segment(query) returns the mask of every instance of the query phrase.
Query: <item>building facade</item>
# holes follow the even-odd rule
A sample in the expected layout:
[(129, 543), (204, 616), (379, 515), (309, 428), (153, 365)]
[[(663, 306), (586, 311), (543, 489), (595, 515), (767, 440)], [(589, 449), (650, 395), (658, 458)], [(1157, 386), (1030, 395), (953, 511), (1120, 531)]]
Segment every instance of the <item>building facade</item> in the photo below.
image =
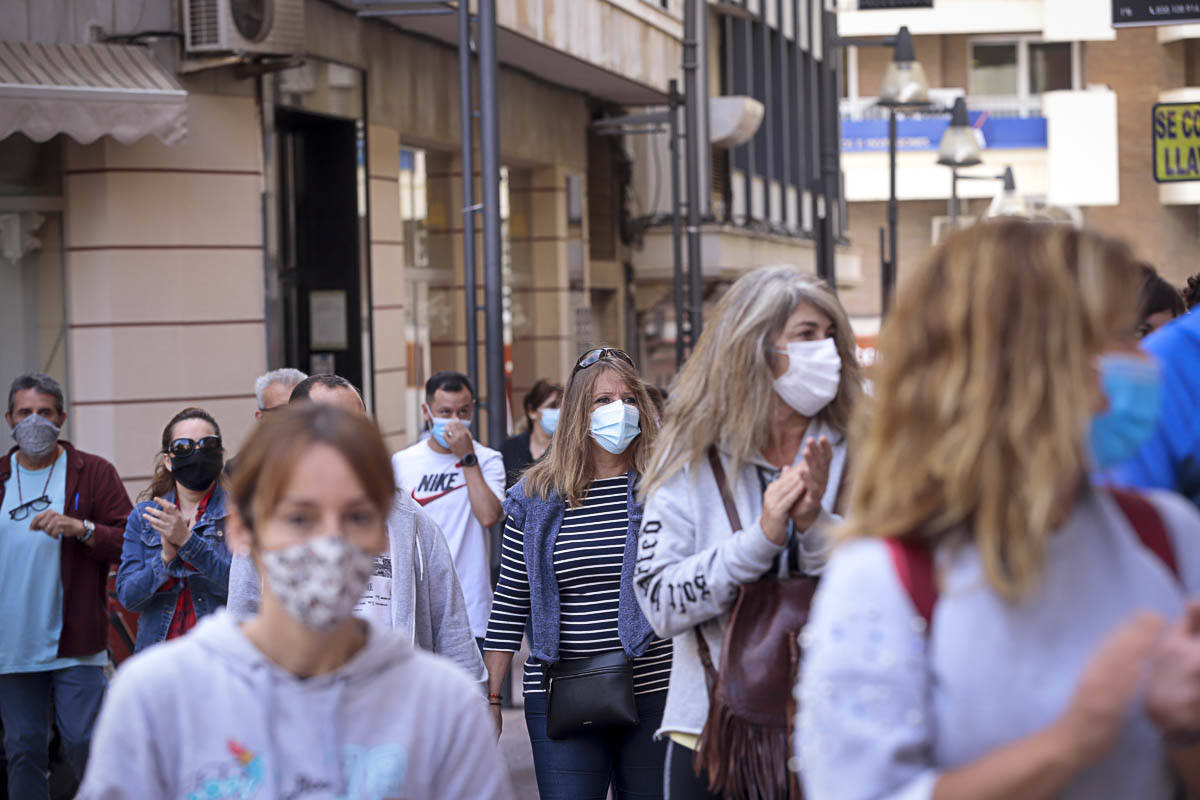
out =
[[(938, 0), (933, 9), (859, 11), (856, 4), (845, 0), (839, 4), (839, 25), (843, 35), (872, 37), (893, 34), (901, 24), (909, 26), (935, 102), (944, 108), (963, 94), (984, 143), (983, 165), (959, 170), (964, 175), (995, 176), (1011, 165), (1018, 192), (1029, 206), (1128, 240), (1139, 257), (1155, 265), (1168, 280), (1181, 287), (1196, 270), (1193, 252), (1198, 233), (1200, 184), (1157, 185), (1153, 179), (1151, 159), (1151, 108), (1156, 101), (1197, 99), (1197, 25), (1113, 29), (1111, 22), (1112, 4), (1106, 0)], [(862, 265), (862, 283), (842, 295), (861, 335), (877, 332), (880, 306), (879, 229), (886, 224), (887, 178), (886, 115), (873, 104), (891, 50), (863, 47), (846, 49), (841, 122), (849, 237)], [(949, 228), (950, 169), (936, 164), (936, 147), (949, 119), (948, 109), (900, 115), (897, 167), (899, 282)], [(1001, 187), (999, 181), (965, 180), (958, 183), (960, 225), (981, 217)]]
[[(392, 449), (405, 446), (419, 435), (423, 383), (434, 370), (465, 367), (467, 294), (482, 302), (482, 258), (476, 287), (464, 286), (457, 33), (454, 16), (371, 16), (372, 4), (338, 0), (119, 0), (110, 4), (9, 0), (0, 19), (0, 361), (5, 379), (25, 370), (45, 370), (65, 383), (69, 399), (68, 435), (81, 447), (111, 457), (133, 494), (147, 484), (165, 421), (186, 405), (204, 406), (219, 420), (232, 450), (253, 425), (255, 376), (280, 365), (343, 374), (360, 386)], [(497, 3), (505, 344), (511, 405), (541, 376), (564, 380), (579, 351), (603, 342), (637, 352), (651, 381), (665, 386), (674, 372), (667, 141), (661, 136), (597, 136), (594, 120), (663, 105), (670, 80), (681, 78), (684, 0), (516, 0)], [(818, 84), (822, 36), (837, 20), (821, 0), (755, 0), (731, 5), (696, 0), (701, 16), (701, 93), (750, 95), (768, 102), (767, 122), (752, 141), (731, 149), (710, 146), (706, 112), (700, 133), (705, 297), (746, 268), (790, 261), (815, 271), (820, 142), (817, 115), (800, 110), (822, 96), (830, 109), (837, 96)], [(842, 247), (842, 281), (853, 284), (854, 255)]]

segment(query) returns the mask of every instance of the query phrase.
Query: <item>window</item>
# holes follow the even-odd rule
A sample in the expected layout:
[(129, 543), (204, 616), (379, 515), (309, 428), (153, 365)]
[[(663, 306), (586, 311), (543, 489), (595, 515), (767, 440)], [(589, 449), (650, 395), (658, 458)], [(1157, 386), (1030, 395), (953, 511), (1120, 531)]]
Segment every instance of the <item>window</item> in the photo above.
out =
[(1044, 42), (1027, 39), (1011, 40), (981, 39), (970, 42), (969, 97), (973, 98), (977, 107), (999, 116), (1034, 116), (1040, 114), (1040, 95), (1046, 91), (1080, 89), (1080, 53), (1077, 43), (1059, 42)]
[(1073, 89), (1072, 70), (1072, 45), (1068, 43), (1030, 43), (1029, 48), (1029, 90), (1032, 95), (1048, 91)]

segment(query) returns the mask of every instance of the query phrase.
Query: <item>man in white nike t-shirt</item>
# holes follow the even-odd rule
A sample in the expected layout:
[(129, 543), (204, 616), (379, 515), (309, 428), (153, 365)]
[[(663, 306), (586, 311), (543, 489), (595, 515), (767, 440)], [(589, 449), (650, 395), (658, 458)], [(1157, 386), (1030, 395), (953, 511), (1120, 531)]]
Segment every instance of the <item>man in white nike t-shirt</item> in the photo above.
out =
[(468, 426), (474, 414), (476, 399), (470, 380), (459, 372), (442, 371), (432, 376), (427, 383), (424, 411), (432, 436), (393, 455), (392, 462), (398, 487), (412, 498), (441, 528), (449, 545), (462, 587), (474, 636), (481, 642), (485, 635), (492, 598), (489, 536), (486, 529), (500, 521), (503, 513), (501, 504), (505, 488), (505, 470), (501, 453), (473, 440)]

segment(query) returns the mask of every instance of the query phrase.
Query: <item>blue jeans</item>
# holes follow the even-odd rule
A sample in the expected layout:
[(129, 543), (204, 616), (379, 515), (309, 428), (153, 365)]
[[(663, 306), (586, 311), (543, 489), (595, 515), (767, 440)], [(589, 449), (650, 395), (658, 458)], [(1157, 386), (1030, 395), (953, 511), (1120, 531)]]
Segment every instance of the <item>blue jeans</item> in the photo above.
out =
[(546, 697), (544, 693), (527, 694), (525, 700), (525, 713), (531, 744), (536, 776), (541, 800), (605, 800), (610, 783), (614, 786), (616, 800), (661, 800), (663, 796), (663, 775), (666, 741), (654, 741), (653, 735), (661, 723), (666, 697), (665, 691), (635, 696), (640, 723), (632, 728), (615, 729), (559, 740), (550, 740), (546, 733)]
[(57, 723), (66, 756), (77, 778), (82, 779), (87, 760), (92, 732), (106, 686), (103, 668), (98, 666), (76, 666), (52, 671), (0, 675), (0, 721), (3, 725), (9, 797), (24, 800), (49, 800), (49, 771), (50, 711), (52, 698)]

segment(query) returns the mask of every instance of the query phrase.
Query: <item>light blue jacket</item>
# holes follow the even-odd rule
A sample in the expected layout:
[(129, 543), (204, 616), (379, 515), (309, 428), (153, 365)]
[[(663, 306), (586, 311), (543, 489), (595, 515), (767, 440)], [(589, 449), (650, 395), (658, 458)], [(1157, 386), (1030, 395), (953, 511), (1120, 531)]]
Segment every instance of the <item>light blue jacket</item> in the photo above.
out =
[[(225, 490), (218, 483), (200, 519), (193, 526), (191, 538), (179, 549), (177, 557), (168, 565), (162, 561), (161, 535), (144, 520), (142, 514), (152, 501), (138, 503), (128, 518), (116, 584), (118, 601), (128, 610), (140, 613), (135, 651), (140, 651), (151, 645), (165, 640), (175, 611), (178, 596), (185, 583), (190, 588), (197, 620), (226, 604), (231, 555), (225, 540), (227, 515)], [(171, 578), (181, 579), (167, 590), (161, 588)], [(165, 499), (174, 501), (176, 493), (170, 492)]]

